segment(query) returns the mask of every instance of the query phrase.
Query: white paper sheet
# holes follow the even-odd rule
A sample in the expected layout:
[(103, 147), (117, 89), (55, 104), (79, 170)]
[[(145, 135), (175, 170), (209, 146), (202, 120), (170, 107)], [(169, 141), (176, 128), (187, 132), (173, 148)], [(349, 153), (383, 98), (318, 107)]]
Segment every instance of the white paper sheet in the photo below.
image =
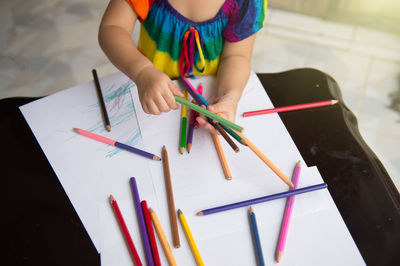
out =
[[(130, 92), (130, 88), (135, 86), (127, 77), (119, 73), (100, 79), (112, 129), (110, 133), (105, 130), (93, 81), (57, 93), (20, 107), (23, 114), (79, 216), (98, 252), (111, 246), (121, 237), (121, 233), (111, 235), (108, 230), (113, 232), (119, 229), (116, 223), (108, 198), (111, 193), (124, 208), (124, 214), (129, 221), (128, 226), (133, 234), (138, 250), (141, 249), (140, 241), (134, 213), (134, 207), (129, 184), (129, 178), (133, 176), (137, 178), (138, 185), (142, 197), (156, 205), (153, 185), (147, 164), (162, 164), (158, 161), (153, 161), (77, 134), (72, 129), (76, 127), (91, 131), (98, 134), (136, 147), (143, 148), (134, 108)], [(99, 210), (102, 217), (108, 217), (107, 225), (100, 230), (100, 221)], [(154, 153), (160, 155), (158, 149)]]
[[(108, 200), (110, 193), (116, 198), (126, 221), (141, 259), (145, 261), (132, 197), (128, 181), (131, 176), (137, 177), (140, 194), (156, 212), (170, 243), (172, 239), (162, 164), (106, 145), (76, 134), (71, 128), (78, 127), (138, 147), (159, 155), (164, 144), (168, 149), (176, 207), (184, 213), (206, 265), (255, 265), (256, 262), (246, 207), (203, 217), (194, 215), (200, 210), (225, 204), (284, 191), (289, 188), (265, 164), (246, 147), (239, 144), (241, 151), (235, 154), (221, 137), (221, 142), (233, 176), (231, 182), (225, 179), (209, 133), (202, 129), (195, 130), (191, 154), (178, 154), (180, 109), (158, 116), (149, 116), (143, 112), (138, 99), (136, 87), (121, 72), (100, 79), (112, 125), (112, 130), (109, 134), (104, 128), (93, 83), (79, 85), (23, 106), (21, 110), (59, 179), (97, 249), (101, 254), (101, 265), (132, 265), (130, 255)], [(327, 189), (299, 195), (296, 199), (291, 226), (284, 256), (279, 265), (363, 265), (364, 263)], [(243, 111), (272, 107), (271, 103), (253, 72), (239, 104), (237, 122), (245, 128), (244, 134), (290, 178), (296, 162), (302, 158), (277, 114), (246, 118), (239, 117)], [(278, 238), (285, 199), (254, 205), (265, 258), (267, 265), (273, 264), (276, 243)], [(179, 224), (181, 248), (172, 250), (179, 265), (196, 265), (184, 234)], [(303, 162), (299, 188), (323, 182), (316, 168), (309, 168)], [(213, 77), (203, 77), (191, 82), (195, 84), (202, 83), (207, 97), (212, 93)], [(158, 245), (163, 265), (168, 265), (162, 248)], [(132, 97), (128, 92), (131, 88)]]
[[(231, 181), (225, 180), (211, 137), (204, 129), (195, 130), (191, 153), (182, 155), (178, 152), (179, 136), (180, 110), (173, 111), (157, 116), (145, 114), (141, 108), (136, 89), (131, 89), (144, 144), (149, 149), (156, 149), (165, 144), (168, 149), (176, 207), (184, 212), (206, 265), (256, 265), (247, 214), (247, 208), (243, 208), (202, 217), (196, 216), (197, 211), (208, 208), (284, 191), (288, 188), (250, 149), (239, 144), (241, 151), (235, 154), (221, 136), (221, 140), (233, 177)], [(295, 239), (291, 236), (289, 245), (292, 247), (280, 264), (287, 265), (323, 265), (327, 264), (340, 265), (344, 260), (352, 265), (362, 265), (363, 261), (338, 212), (327, 190), (323, 190), (299, 196), (294, 213), (299, 219), (296, 225), (300, 237)], [(238, 106), (236, 123), (244, 127), (244, 134), (279, 168), (290, 178), (294, 167), (302, 158), (291, 138), (277, 114), (247, 118), (239, 116), (245, 111), (273, 107), (256, 75), (252, 73)], [(256, 214), (261, 228), (261, 236), (267, 266), (273, 263), (276, 244), (285, 203), (284, 199), (255, 206)], [(150, 167), (161, 209), (156, 209), (170, 242), (171, 234), (163, 173), (161, 167), (151, 165)], [(181, 248), (173, 250), (179, 265), (195, 265), (183, 231), (181, 231)], [(308, 171), (303, 161), (303, 172), (300, 183), (300, 187), (322, 183), (322, 179), (315, 168)], [(202, 82), (206, 98), (212, 99), (213, 77), (203, 77), (191, 81), (195, 87)], [(297, 246), (309, 256), (298, 256)], [(334, 256), (338, 252), (346, 256), (340, 258)], [(325, 238), (321, 236), (321, 231), (328, 231)], [(325, 223), (335, 219), (335, 223)], [(314, 226), (307, 228), (308, 222)], [(319, 225), (315, 228), (315, 219)], [(333, 259), (327, 263), (327, 257)]]

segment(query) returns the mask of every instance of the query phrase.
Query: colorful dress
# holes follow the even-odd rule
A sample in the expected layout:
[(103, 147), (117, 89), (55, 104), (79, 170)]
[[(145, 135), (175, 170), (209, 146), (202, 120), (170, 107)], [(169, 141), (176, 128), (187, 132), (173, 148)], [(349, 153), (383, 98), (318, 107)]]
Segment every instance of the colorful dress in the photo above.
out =
[(245, 39), (255, 33), (262, 28), (265, 18), (267, 0), (226, 0), (215, 17), (209, 20), (202, 22), (194, 22), (183, 16), (174, 9), (167, 0), (126, 0), (134, 10), (142, 23), (138, 48), (144, 55), (152, 61), (155, 66), (172, 78), (177, 78), (182, 74), (191, 76), (204, 75), (211, 75), (217, 72), (221, 52), (222, 52), (224, 41), (235, 42)]

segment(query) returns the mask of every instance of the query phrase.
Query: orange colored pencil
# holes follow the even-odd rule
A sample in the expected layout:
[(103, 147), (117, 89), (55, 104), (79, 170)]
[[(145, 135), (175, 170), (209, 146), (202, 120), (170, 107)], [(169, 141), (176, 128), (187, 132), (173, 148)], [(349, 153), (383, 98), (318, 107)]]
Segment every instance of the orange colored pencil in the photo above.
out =
[(224, 152), (223, 152), (221, 144), (217, 134), (215, 134), (211, 133), (211, 134), (214, 144), (216, 150), (222, 167), (225, 177), (227, 180), (231, 180), (232, 179), (232, 175), (228, 166)]
[(276, 174), (287, 184), (292, 188), (294, 187), (293, 184), (289, 178), (279, 169), (259, 150), (256, 146), (241, 133), (240, 132), (235, 130), (235, 131), (246, 143), (249, 148), (272, 170)]

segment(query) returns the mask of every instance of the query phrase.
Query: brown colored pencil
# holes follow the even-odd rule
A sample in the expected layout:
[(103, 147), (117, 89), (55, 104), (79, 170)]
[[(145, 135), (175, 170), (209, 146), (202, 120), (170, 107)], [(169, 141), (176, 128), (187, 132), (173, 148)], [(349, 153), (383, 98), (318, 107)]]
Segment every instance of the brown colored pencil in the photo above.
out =
[(294, 187), (294, 186), (290, 179), (279, 169), (259, 150), (256, 146), (241, 133), (235, 130), (235, 131), (238, 135), (242, 137), (242, 139), (246, 142), (248, 147), (274, 172), (287, 184), (292, 188)]
[(239, 152), (239, 148), (238, 147), (228, 135), (226, 132), (219, 123), (215, 123), (215, 122), (208, 118), (208, 122), (219, 132), (231, 147), (236, 153)]
[(217, 134), (215, 134), (211, 133), (212, 138), (218, 155), (220, 161), (225, 177), (227, 180), (231, 180), (232, 179), (232, 175), (231, 173), (228, 165), (219, 139)]
[(177, 218), (175, 208), (173, 193), (169, 164), (167, 151), (165, 146), (163, 146), (162, 151), (162, 158), (164, 169), (165, 180), (168, 197), (169, 210), (170, 216), (171, 227), (173, 235), (173, 244), (175, 248), (180, 248), (179, 231), (178, 233)]

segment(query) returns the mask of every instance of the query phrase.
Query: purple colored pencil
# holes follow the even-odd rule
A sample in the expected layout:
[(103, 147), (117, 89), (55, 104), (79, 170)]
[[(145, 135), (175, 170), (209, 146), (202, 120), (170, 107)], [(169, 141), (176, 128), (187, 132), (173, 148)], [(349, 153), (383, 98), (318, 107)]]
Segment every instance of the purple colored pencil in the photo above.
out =
[(295, 189), (275, 194), (265, 196), (248, 200), (243, 201), (226, 205), (208, 209), (198, 212), (197, 215), (200, 216), (211, 214), (228, 210), (241, 207), (248, 206), (264, 202), (273, 200), (287, 197), (312, 191), (326, 188), (328, 184), (324, 183), (306, 187), (298, 189)]
[(198, 94), (197, 94), (195, 89), (185, 77), (181, 76), (180, 79), (185, 86), (186, 89), (194, 100), (198, 103), (196, 104), (203, 104), (203, 101), (199, 98)]
[(161, 160), (159, 157), (155, 155), (150, 153), (136, 148), (122, 143), (116, 141), (114, 145), (114, 146), (119, 148), (124, 149), (143, 156), (154, 160)]
[(149, 265), (154, 266), (154, 262), (149, 238), (147, 231), (146, 224), (145, 222), (142, 208), (136, 181), (135, 177), (131, 177), (130, 180), (131, 188), (133, 193), (137, 216), (138, 219), (141, 232), (142, 240), (144, 246), (147, 263)]

